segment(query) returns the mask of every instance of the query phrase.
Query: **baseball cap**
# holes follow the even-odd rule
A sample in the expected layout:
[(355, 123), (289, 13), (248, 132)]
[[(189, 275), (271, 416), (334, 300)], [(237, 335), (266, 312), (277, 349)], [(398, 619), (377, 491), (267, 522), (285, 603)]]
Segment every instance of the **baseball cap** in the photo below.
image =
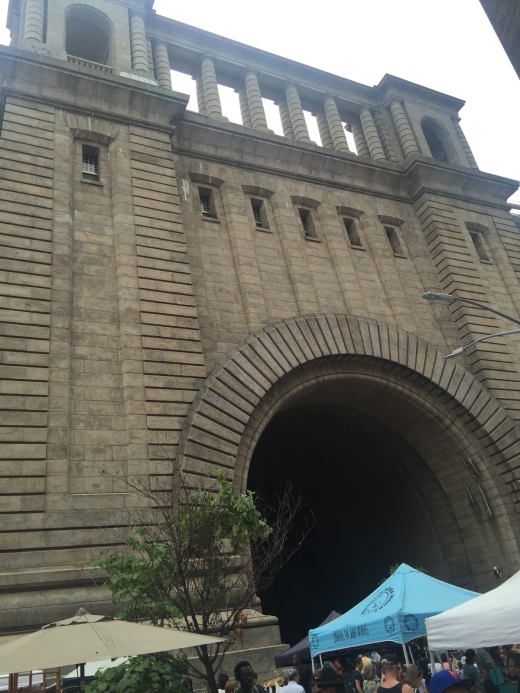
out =
[(435, 673), (430, 680), (429, 689), (429, 693), (442, 693), (451, 687), (462, 686), (469, 690), (476, 683), (471, 679), (462, 679), (454, 670), (442, 670), (442, 671)]

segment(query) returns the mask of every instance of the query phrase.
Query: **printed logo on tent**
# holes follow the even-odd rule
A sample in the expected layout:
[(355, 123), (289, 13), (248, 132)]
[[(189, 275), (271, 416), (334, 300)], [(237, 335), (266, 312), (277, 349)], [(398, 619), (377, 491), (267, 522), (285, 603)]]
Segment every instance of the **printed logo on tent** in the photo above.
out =
[(394, 595), (394, 589), (391, 587), (387, 587), (375, 596), (363, 610), (361, 615), (365, 615), (376, 612), (382, 609), (393, 599)]
[(404, 618), (404, 625), (407, 631), (416, 631), (420, 625), (416, 616), (412, 614), (407, 614)]
[(391, 634), (395, 632), (396, 628), (396, 626), (393, 618), (391, 617), (386, 617), (384, 620), (384, 627), (387, 632), (387, 633)]
[(315, 634), (313, 634), (310, 639), (310, 642), (311, 648), (316, 649), (319, 645), (319, 637)]

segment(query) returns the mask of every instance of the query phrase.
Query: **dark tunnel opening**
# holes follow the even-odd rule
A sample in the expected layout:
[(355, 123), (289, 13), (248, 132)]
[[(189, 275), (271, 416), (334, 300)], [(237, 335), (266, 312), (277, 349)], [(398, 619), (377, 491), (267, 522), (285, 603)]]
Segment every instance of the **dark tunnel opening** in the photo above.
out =
[(333, 610), (344, 613), (377, 587), (380, 580), (387, 577), (390, 566), (401, 562), (424, 567), (434, 575), (442, 562), (433, 530), (419, 493), (399, 466), (399, 461), (383, 442), (385, 427), (380, 425), (381, 439), (364, 433), (357, 413), (344, 407), (310, 405), (290, 409), (277, 414), (267, 426), (256, 447), (249, 470), (248, 486), (268, 501), (283, 491), (287, 482), (292, 484), (293, 492), (301, 497), (303, 509), (291, 532), (290, 541), (294, 544), (300, 541), (306, 519), (313, 517), (315, 524), (300, 548), (280, 571), (271, 587), (259, 593), (263, 612), (278, 617), (283, 642), (293, 645), (321, 622)]

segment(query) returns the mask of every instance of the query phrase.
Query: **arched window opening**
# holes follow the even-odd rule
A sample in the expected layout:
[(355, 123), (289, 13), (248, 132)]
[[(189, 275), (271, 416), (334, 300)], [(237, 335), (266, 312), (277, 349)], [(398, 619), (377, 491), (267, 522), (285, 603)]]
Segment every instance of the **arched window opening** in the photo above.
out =
[(68, 55), (92, 62), (105, 65), (109, 64), (111, 37), (111, 28), (108, 19), (101, 13), (89, 7), (78, 5), (70, 8), (67, 14), (66, 25), (66, 51)]
[(433, 158), (438, 161), (445, 162), (449, 162), (450, 158), (448, 155), (449, 146), (448, 145), (447, 138), (442, 128), (432, 121), (423, 121), (421, 125), (422, 127), (423, 133)]

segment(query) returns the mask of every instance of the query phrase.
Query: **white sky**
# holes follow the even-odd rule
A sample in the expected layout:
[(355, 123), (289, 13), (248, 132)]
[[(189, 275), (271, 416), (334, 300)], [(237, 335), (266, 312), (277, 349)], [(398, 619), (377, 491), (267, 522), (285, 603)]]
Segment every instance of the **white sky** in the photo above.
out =
[[(466, 105), (461, 112), (461, 123), (481, 170), (520, 180), (520, 82), (478, 0), (262, 0), (258, 3), (239, 0), (192, 0), (186, 1), (156, 0), (155, 9), (160, 14), (368, 85), (377, 84), (386, 72), (466, 100)], [(224, 113), (233, 121), (239, 120), (237, 97), (231, 90), (221, 89)], [(174, 73), (173, 89), (194, 95), (194, 83), (187, 77)], [(269, 125), (276, 130), (280, 128), (275, 108), (267, 103)], [(0, 0), (0, 25), (4, 27), (8, 0)], [(9, 43), (8, 31), (0, 31), (0, 43)], [(197, 110), (193, 97), (188, 107)], [(520, 192), (510, 199), (520, 202)], [(310, 135), (317, 138), (314, 126)]]

